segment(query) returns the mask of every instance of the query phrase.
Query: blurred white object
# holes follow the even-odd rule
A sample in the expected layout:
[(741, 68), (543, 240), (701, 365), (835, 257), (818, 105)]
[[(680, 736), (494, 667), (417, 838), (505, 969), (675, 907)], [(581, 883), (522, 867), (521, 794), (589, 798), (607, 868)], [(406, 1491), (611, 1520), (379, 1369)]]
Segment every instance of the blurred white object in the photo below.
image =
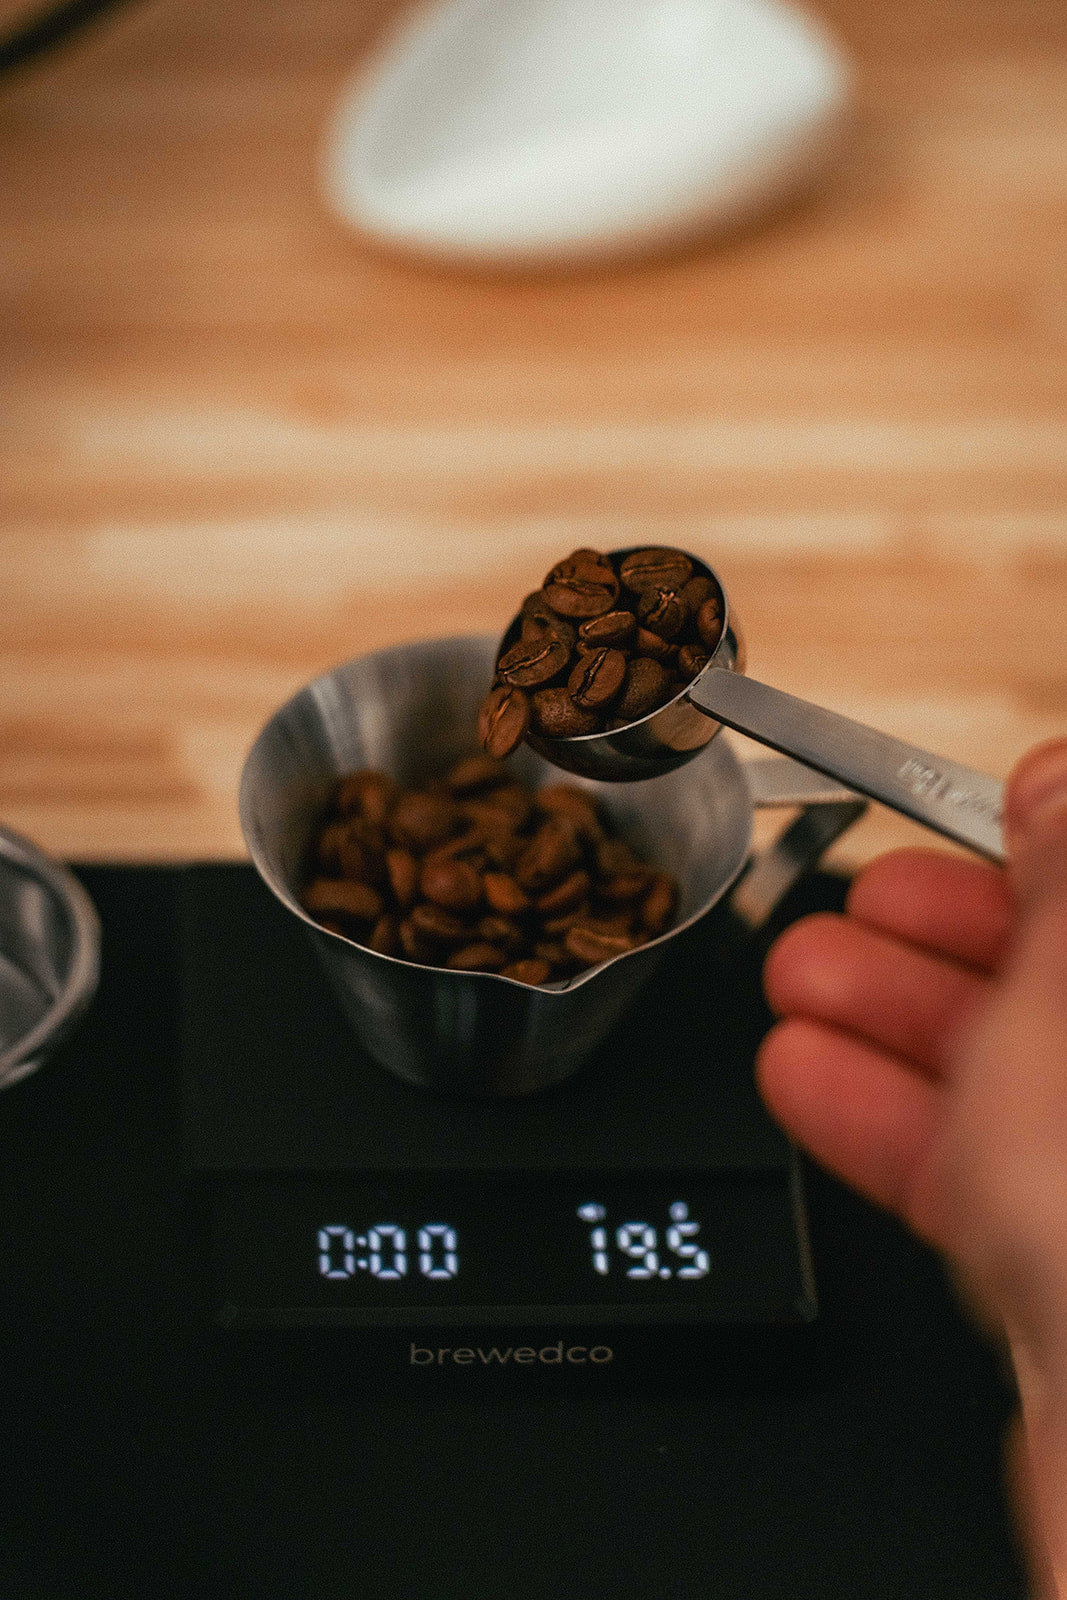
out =
[(471, 265), (545, 267), (636, 254), (733, 226), (797, 189), (820, 168), (836, 142), (847, 97), (848, 70), (838, 48), (819, 26), (783, 0), (440, 0), (409, 15), (370, 68), (348, 85), (327, 136), (321, 173), (326, 200), (343, 220), (393, 245)]

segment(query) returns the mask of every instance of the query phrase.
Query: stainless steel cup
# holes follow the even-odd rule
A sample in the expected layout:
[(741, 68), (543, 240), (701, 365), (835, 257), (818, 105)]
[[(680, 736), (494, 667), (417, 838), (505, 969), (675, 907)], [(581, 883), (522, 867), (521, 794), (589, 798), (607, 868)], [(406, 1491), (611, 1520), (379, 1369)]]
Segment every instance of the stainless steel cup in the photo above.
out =
[[(636, 998), (678, 934), (708, 912), (742, 876), (750, 853), (753, 805), (803, 803), (806, 809), (773, 849), (746, 873), (733, 904), (749, 924), (757, 924), (798, 877), (863, 810), (863, 803), (837, 785), (783, 758), (741, 764), (724, 741), (715, 741), (698, 761), (653, 780), (623, 785), (574, 779), (596, 796), (618, 832), (680, 882), (679, 920), (665, 935), (563, 982), (536, 988), (493, 974), (456, 972), (377, 954), (318, 926), (298, 902), (309, 848), (338, 776), (361, 767), (382, 768), (404, 786), (421, 784), (475, 748), (477, 710), (493, 671), (499, 640), (490, 635), (435, 639), (386, 649), (349, 661), (306, 686), (268, 721), (248, 755), (240, 786), (240, 819), (250, 856), (267, 886), (306, 927), (355, 1034), (374, 1060), (412, 1083), (436, 1089), (486, 1095), (524, 1095), (567, 1078), (584, 1062)], [(534, 787), (559, 779), (559, 771), (525, 747), (510, 759), (517, 776)]]

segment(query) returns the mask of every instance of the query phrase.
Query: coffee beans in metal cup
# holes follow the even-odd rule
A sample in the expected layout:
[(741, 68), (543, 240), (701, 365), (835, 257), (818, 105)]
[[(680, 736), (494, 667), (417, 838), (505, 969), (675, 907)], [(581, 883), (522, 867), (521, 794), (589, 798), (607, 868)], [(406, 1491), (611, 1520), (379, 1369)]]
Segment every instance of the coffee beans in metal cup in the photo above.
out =
[(310, 851), (301, 903), (318, 924), (385, 956), (462, 971), (495, 973), (534, 986), (564, 980), (666, 932), (673, 919), (678, 895), (675, 879), (651, 866), (613, 832), (594, 798), (576, 784), (554, 783), (535, 792), (517, 780), (499, 759), (478, 753), (458, 762), (438, 781), (420, 789), (403, 789), (380, 771), (366, 769), (342, 777)]
[(720, 638), (723, 625), (723, 597), (713, 580), (695, 571), (689, 555), (669, 547), (648, 547), (617, 557), (584, 547), (552, 566), (541, 588), (525, 598), (508, 637), (519, 634), (498, 656), (494, 682), (479, 711), (479, 736), (483, 749), (498, 760), (517, 748), (531, 729), (550, 738), (570, 738), (628, 726), (668, 702), (705, 667)]

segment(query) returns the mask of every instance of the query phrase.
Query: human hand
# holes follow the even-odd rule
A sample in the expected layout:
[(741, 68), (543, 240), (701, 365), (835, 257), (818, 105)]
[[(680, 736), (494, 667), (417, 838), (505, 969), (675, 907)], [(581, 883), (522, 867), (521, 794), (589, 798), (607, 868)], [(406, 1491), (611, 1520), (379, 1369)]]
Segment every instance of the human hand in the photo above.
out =
[(1024, 1431), (1017, 1464), (1036, 1575), (1047, 1595), (1067, 1594), (1067, 739), (1037, 748), (1020, 762), (1007, 785), (1005, 824), (1010, 870), (923, 850), (899, 851), (873, 862), (854, 879), (843, 916), (819, 915), (796, 923), (774, 944), (764, 970), (767, 999), (783, 1019), (769, 1032), (758, 1057), (757, 1074), (767, 1106), (788, 1131), (822, 1164), (899, 1217), (947, 1256), (973, 1306), (1010, 1344), (1021, 1391)]

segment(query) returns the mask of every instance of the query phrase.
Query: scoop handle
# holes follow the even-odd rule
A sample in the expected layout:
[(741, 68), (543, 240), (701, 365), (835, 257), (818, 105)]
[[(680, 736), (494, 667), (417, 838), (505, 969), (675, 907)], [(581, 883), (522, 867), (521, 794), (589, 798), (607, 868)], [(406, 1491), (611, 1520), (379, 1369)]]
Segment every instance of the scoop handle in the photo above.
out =
[(689, 688), (689, 700), (716, 720), (824, 774), (996, 862), (1004, 862), (1005, 853), (1000, 823), (1004, 785), (992, 778), (730, 670), (711, 667)]

